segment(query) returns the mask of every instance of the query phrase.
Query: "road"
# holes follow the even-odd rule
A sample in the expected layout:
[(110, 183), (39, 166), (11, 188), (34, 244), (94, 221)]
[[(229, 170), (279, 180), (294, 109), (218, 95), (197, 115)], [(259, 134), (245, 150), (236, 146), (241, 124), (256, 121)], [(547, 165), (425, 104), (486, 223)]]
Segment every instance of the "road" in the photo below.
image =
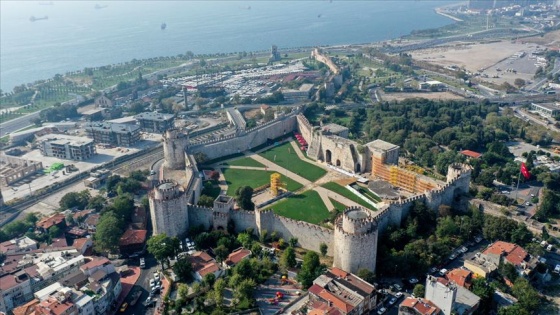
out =
[(0, 124), (0, 138), (7, 134), (29, 126), (33, 124), (31, 121), (32, 120), (39, 117), (40, 110), (21, 117), (15, 118), (6, 122)]
[[(152, 256), (146, 255), (143, 257), (145, 258), (146, 268), (141, 270), (141, 274), (135, 286), (131, 291), (132, 292), (139, 290), (141, 290), (142, 294), (134, 306), (129, 306), (123, 314), (133, 315), (134, 314), (154, 314), (155, 306), (147, 307), (144, 304), (150, 293), (150, 289), (149, 280), (153, 277), (153, 273), (157, 270), (158, 264), (156, 260)], [(139, 266), (139, 258), (132, 258), (134, 259), (129, 259), (128, 264), (130, 265)], [(131, 297), (130, 293), (125, 301), (130, 303)], [(158, 296), (158, 303), (160, 299)]]

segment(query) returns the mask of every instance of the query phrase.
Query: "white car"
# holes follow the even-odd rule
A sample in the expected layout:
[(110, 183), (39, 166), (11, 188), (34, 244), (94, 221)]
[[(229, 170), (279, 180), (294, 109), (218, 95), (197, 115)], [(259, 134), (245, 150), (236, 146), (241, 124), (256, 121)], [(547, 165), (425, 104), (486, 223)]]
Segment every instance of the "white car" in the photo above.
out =
[(554, 273), (560, 273), (560, 264), (559, 264), (555, 266)]
[(415, 284), (419, 282), (420, 281), (416, 278), (410, 278), (408, 282), (411, 284)]
[(403, 293), (402, 292), (398, 292), (394, 295), (398, 298), (399, 298), (403, 296)]
[(393, 297), (395, 298), (392, 298), (389, 302), (390, 305), (396, 304), (395, 303), (397, 300), (397, 298)]
[(386, 312), (386, 308), (384, 307), (382, 307), (376, 312), (380, 315), (381, 315), (385, 313)]
[(140, 258), (139, 262), (140, 268), (143, 268), (141, 269), (145, 268), (145, 260), (144, 258)]
[(468, 249), (466, 246), (462, 246), (459, 250), (461, 251), (459, 252), (465, 253), (469, 250)]
[(445, 269), (441, 269), (439, 272), (440, 276), (443, 276), (441, 277), (445, 276), (446, 273), (447, 275), (448, 270), (444, 268)]
[(156, 284), (154, 279), (150, 279), (150, 280), (149, 284), (150, 282), (150, 287), (153, 289), (154, 288)]
[(159, 282), (160, 280), (160, 276), (158, 272), (154, 272), (154, 278), (156, 282)]

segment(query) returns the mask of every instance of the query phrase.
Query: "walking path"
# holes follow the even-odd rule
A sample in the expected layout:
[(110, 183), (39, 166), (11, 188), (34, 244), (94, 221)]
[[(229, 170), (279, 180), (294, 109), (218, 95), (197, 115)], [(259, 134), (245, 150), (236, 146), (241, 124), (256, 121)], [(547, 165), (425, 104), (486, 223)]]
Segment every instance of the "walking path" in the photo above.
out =
[[(336, 200), (348, 207), (362, 207), (361, 205), (345, 197), (325, 188), (320, 186), (323, 181), (312, 182), (295, 173), (294, 173), (251, 151), (246, 151), (243, 155), (264, 165), (266, 167), (241, 166), (225, 165), (219, 164), (215, 166), (218, 170), (220, 174), (219, 183), (221, 191), (221, 195), (225, 195), (228, 188), (225, 178), (220, 168), (226, 168), (250, 170), (270, 171), (274, 171), (292, 179), (304, 186), (297, 191), (315, 190), (316, 191), (329, 211), (334, 211), (335, 207), (330, 199)], [(331, 172), (331, 170), (323, 165), (307, 160), (295, 141), (289, 141), (299, 158), (313, 165), (319, 166)], [(269, 148), (265, 148), (257, 152), (266, 151)], [(233, 158), (238, 159), (239, 157)]]
[(219, 177), (218, 182), (220, 189), (220, 195), (226, 195), (227, 193), (228, 187), (226, 179), (221, 170), (221, 168), (217, 167), (217, 169), (219, 173)]

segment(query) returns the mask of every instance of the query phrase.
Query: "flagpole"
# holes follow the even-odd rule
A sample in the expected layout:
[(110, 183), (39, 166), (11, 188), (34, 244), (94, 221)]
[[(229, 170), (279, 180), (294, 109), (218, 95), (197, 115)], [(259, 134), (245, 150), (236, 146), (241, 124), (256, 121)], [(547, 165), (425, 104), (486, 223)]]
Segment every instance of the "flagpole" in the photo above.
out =
[(518, 193), (519, 189), (520, 179), (521, 172), (521, 168), (520, 166), (518, 177), (517, 187), (515, 197), (515, 201), (517, 202)]

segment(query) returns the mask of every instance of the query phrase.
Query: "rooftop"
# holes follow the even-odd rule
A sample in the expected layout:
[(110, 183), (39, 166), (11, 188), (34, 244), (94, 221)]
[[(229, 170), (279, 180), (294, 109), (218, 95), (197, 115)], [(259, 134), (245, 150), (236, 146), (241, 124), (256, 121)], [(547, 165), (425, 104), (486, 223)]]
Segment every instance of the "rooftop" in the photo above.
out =
[(106, 258), (104, 257), (90, 257), (91, 261), (89, 262), (88, 262), (80, 267), (81, 270), (86, 270), (101, 266), (112, 263)]
[(40, 137), (36, 140), (39, 142), (45, 141), (51, 144), (58, 145), (81, 146), (86, 145), (93, 144), (93, 140), (86, 137), (82, 137), (62, 134), (49, 134)]
[(155, 121), (165, 121), (172, 120), (175, 116), (172, 114), (166, 114), (154, 112), (144, 112), (135, 116), (136, 119), (150, 120)]
[(66, 220), (64, 214), (58, 213), (54, 215), (49, 217), (44, 218), (37, 222), (36, 225), (38, 228), (42, 228), (46, 230), (55, 225), (57, 225)]
[(399, 307), (405, 307), (413, 309), (419, 314), (426, 315), (438, 315), (441, 311), (435, 304), (428, 300), (420, 298), (407, 297), (407, 298), (403, 300)]
[(472, 276), (472, 272), (461, 268), (457, 268), (450, 271), (446, 274), (447, 279), (454, 282), (458, 285), (464, 287), (470, 287), (471, 278)]
[(523, 248), (515, 244), (501, 241), (497, 241), (489, 246), (483, 253), (487, 255), (490, 254), (503, 255), (506, 260), (513, 264), (517, 266), (521, 265), (527, 258), (528, 254)]
[(379, 139), (377, 139), (373, 141), (366, 144), (367, 146), (371, 148), (380, 149), (386, 151), (394, 150), (399, 148), (400, 147), (396, 145)]
[(560, 110), (560, 103), (532, 103), (532, 105), (541, 107), (546, 109), (553, 110)]
[(243, 259), (250, 256), (252, 253), (251, 251), (242, 247), (235, 250), (231, 253), (230, 253), (225, 261), (226, 264), (232, 266), (238, 263)]
[(119, 246), (124, 246), (131, 245), (142, 244), (146, 241), (147, 235), (147, 230), (133, 230), (129, 228), (124, 233), (119, 240)]
[(219, 266), (214, 259), (205, 252), (200, 251), (195, 253), (190, 256), (190, 260), (193, 267), (193, 271), (199, 273), (203, 278), (206, 274), (215, 272), (219, 270)]
[(102, 132), (128, 133), (132, 133), (139, 132), (140, 126), (136, 125), (119, 123), (103, 122), (93, 122), (85, 124), (83, 128), (87, 130)]
[(474, 151), (468, 150), (467, 150), (460, 151), (461, 154), (469, 157), (475, 158), (479, 158), (483, 155), (482, 154)]
[(333, 134), (337, 134), (341, 132), (347, 131), (349, 130), (347, 127), (333, 123), (328, 123), (330, 124), (323, 125), (322, 128), (323, 131), (327, 131), (333, 133)]

